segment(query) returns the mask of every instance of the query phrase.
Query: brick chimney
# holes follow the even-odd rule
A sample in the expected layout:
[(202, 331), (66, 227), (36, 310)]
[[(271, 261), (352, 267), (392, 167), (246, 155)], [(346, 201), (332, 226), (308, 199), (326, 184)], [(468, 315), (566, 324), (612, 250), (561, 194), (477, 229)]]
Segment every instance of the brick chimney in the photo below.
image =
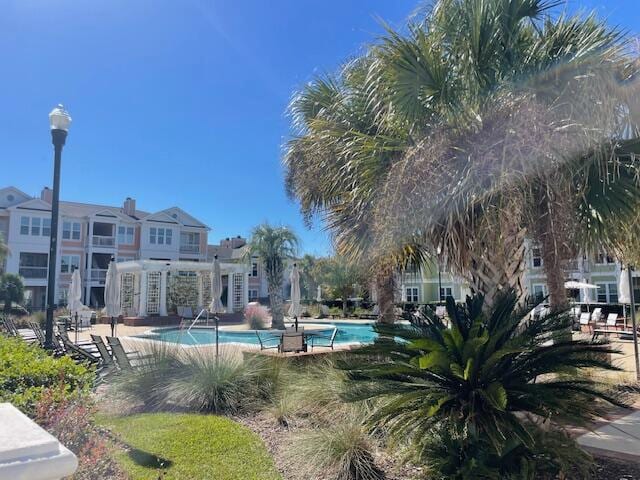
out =
[(136, 212), (136, 200), (130, 197), (127, 197), (124, 202), (123, 207), (123, 209), (124, 213), (130, 216), (135, 216)]
[(50, 188), (45, 186), (42, 190), (41, 192), (40, 199), (46, 202), (52, 204), (53, 192)]

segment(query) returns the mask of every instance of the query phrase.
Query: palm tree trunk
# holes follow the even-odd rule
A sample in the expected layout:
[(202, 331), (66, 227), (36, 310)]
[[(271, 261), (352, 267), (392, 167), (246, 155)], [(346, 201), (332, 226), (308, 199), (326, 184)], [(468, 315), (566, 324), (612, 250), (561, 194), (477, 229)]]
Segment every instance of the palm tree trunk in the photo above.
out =
[[(347, 318), (347, 299), (345, 295), (343, 295), (342, 305), (343, 317)], [(344, 293), (346, 293), (345, 291)]]
[(268, 293), (269, 291), (270, 304), (272, 319), (272, 328), (277, 329), (285, 329), (284, 320), (282, 288), (283, 271), (267, 271)]
[(395, 319), (394, 312), (394, 304), (395, 282), (394, 271), (389, 267), (383, 267), (376, 273), (376, 284), (377, 300), (379, 311), (378, 321), (382, 323), (393, 324)]
[(484, 295), (483, 311), (487, 312), (492, 311), (497, 300), (506, 290), (513, 289), (521, 303), (524, 298), (523, 280), (525, 261), (525, 238), (526, 230), (520, 226), (503, 223), (503, 227), (497, 238), (489, 242), (483, 241), (478, 241), (478, 245), (474, 245), (470, 272), (472, 289), (476, 292)]

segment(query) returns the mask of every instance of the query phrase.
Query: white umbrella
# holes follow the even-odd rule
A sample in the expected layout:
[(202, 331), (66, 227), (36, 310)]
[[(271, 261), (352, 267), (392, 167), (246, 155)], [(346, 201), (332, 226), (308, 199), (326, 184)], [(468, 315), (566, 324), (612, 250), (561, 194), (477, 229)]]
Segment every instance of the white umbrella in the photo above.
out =
[[(630, 284), (632, 280), (630, 268), (622, 270), (620, 277), (618, 288), (618, 299), (620, 303), (626, 304), (630, 304), (630, 312), (632, 319), (632, 333), (634, 348), (634, 353), (636, 368), (636, 378), (640, 381), (640, 362), (638, 344), (637, 325), (635, 311), (635, 300), (633, 297), (633, 292)], [(626, 329), (626, 315), (625, 317), (625, 331)]]
[(72, 274), (71, 283), (69, 291), (68, 300), (68, 308), (73, 318), (84, 306), (81, 301), (82, 291), (81, 279), (79, 269), (75, 269)]
[(299, 271), (297, 265), (295, 262), (290, 276), (291, 288), (291, 305), (289, 309), (289, 316), (294, 317), (296, 322), (296, 330), (297, 332), (298, 321), (298, 317), (302, 314), (300, 301), (301, 297), (300, 288), (300, 280)]
[(105, 314), (111, 318), (112, 336), (115, 331), (116, 318), (121, 314), (120, 293), (120, 279), (115, 262), (112, 260), (109, 265), (106, 276), (104, 291)]
[(564, 285), (566, 289), (598, 289), (597, 285), (590, 284), (586, 282), (581, 282), (575, 281), (571, 280), (573, 281), (567, 281)]
[(222, 292), (222, 287), (221, 270), (217, 255), (216, 255), (213, 262), (212, 267), (211, 276), (211, 292), (212, 298), (211, 302), (209, 306), (209, 312), (213, 314), (224, 313), (224, 308), (220, 299)]
[(220, 298), (222, 293), (222, 284), (220, 263), (216, 254), (212, 266), (211, 288), (212, 298), (207, 315), (210, 313), (214, 314), (216, 338), (216, 362), (219, 354), (219, 321), (218, 314), (225, 312)]
[(631, 303), (631, 295), (629, 287), (629, 270), (625, 268), (621, 272), (621, 273), (618, 285), (618, 299), (619, 303), (626, 304)]
[(317, 302), (321, 302), (322, 300), (322, 289), (320, 285), (318, 285), (317, 289), (317, 293), (316, 300)]

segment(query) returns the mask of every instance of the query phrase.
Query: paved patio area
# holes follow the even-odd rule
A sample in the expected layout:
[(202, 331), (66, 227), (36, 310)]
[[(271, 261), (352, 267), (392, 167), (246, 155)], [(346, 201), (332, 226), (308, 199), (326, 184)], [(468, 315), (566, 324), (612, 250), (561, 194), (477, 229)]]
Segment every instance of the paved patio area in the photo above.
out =
[(605, 424), (590, 432), (581, 435), (577, 440), (579, 444), (592, 453), (617, 459), (638, 462), (640, 463), (640, 409), (629, 414)]

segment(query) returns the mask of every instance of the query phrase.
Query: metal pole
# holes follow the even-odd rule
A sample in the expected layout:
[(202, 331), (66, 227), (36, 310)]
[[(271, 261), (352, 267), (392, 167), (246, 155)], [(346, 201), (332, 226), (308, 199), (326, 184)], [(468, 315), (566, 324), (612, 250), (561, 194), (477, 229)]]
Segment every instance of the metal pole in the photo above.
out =
[(75, 315), (75, 343), (78, 343), (78, 312), (76, 312)]
[(638, 347), (637, 323), (636, 320), (635, 304), (633, 284), (632, 269), (630, 264), (628, 267), (628, 278), (630, 294), (630, 307), (632, 322), (632, 334), (634, 347), (634, 351), (636, 374), (636, 378), (640, 381), (640, 361)]
[(219, 327), (219, 319), (217, 315), (214, 315), (215, 326), (216, 334), (216, 360), (218, 359), (219, 353), (219, 337), (218, 333)]
[(438, 303), (439, 303), (443, 300), (442, 295), (442, 289), (441, 274), (441, 270), (440, 261), (438, 258), (438, 288), (439, 286), (438, 295), (439, 300)]
[(52, 208), (50, 228), (50, 244), (48, 268), (47, 299), (47, 305), (45, 331), (45, 348), (51, 350), (54, 348), (53, 337), (53, 320), (55, 297), (56, 263), (59, 208), (60, 173), (61, 163), (61, 155), (67, 134), (66, 130), (56, 129), (51, 130), (52, 140), (54, 147), (54, 171), (52, 201)]

